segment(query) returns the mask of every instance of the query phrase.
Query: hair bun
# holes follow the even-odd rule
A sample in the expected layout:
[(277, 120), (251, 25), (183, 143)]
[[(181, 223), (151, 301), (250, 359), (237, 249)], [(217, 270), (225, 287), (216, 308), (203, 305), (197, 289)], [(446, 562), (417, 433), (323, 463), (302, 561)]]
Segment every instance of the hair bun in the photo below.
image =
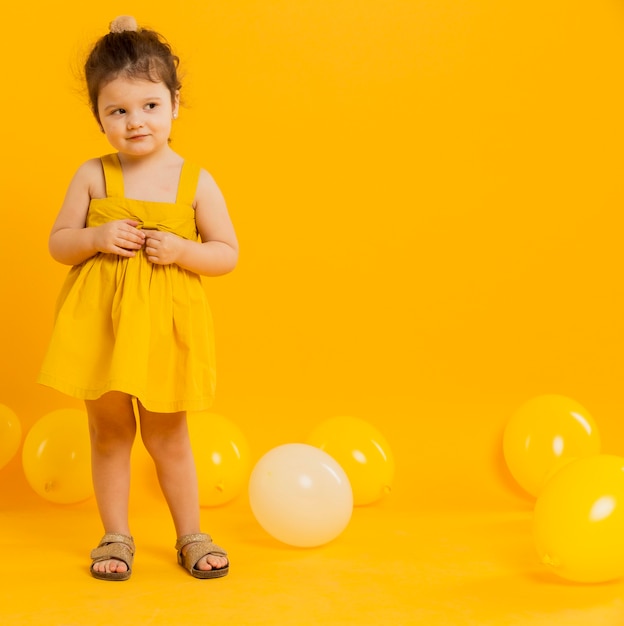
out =
[(120, 33), (126, 31), (138, 31), (138, 25), (134, 17), (126, 15), (122, 15), (115, 18), (110, 24), (109, 28), (111, 33)]

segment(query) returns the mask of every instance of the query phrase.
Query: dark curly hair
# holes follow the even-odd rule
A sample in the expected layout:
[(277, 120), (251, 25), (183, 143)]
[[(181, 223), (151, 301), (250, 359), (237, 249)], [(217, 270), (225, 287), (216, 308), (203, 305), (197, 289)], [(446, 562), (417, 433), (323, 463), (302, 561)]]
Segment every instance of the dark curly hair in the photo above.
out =
[(163, 37), (155, 31), (147, 29), (137, 29), (118, 32), (110, 32), (98, 40), (91, 51), (84, 66), (84, 72), (92, 111), (99, 123), (98, 104), (98, 96), (102, 87), (119, 76), (144, 79), (154, 82), (163, 82), (170, 92), (173, 101), (181, 86), (178, 76), (179, 59), (173, 52), (171, 47)]

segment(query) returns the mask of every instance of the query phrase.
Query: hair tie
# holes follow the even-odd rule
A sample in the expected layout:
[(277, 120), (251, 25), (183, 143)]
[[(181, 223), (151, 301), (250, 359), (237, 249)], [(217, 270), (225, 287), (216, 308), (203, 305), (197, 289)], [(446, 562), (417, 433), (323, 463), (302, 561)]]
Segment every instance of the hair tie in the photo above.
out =
[(138, 31), (138, 25), (134, 17), (126, 15), (122, 15), (115, 18), (110, 24), (109, 29), (111, 33), (121, 33), (125, 31)]

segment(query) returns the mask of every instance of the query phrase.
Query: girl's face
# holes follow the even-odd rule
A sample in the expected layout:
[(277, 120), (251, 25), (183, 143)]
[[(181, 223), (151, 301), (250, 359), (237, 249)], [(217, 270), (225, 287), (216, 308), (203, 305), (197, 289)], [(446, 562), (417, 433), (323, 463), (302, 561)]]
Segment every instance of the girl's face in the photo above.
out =
[(173, 116), (177, 113), (179, 102), (178, 93), (172, 103), (171, 93), (163, 82), (154, 82), (147, 80), (118, 77), (101, 87), (98, 99), (98, 112), (102, 128), (110, 144), (121, 153), (131, 157), (138, 157), (151, 155), (167, 147), (171, 129)]

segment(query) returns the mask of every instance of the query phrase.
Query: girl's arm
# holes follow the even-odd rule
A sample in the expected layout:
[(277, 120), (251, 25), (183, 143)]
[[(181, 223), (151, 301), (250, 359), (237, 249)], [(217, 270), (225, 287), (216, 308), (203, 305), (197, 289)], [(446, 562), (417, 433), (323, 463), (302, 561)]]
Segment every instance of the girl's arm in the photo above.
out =
[(150, 261), (157, 264), (167, 264), (174, 263), (186, 269), (205, 276), (217, 276), (225, 274), (233, 270), (238, 261), (238, 241), (223, 196), (214, 180), (205, 170), (201, 170), (196, 197), (195, 217), (201, 241), (191, 241), (163, 231), (146, 231), (146, 252)]
[(83, 164), (77, 171), (69, 185), (65, 198), (51, 231), (49, 242), (49, 249), (53, 258), (62, 264), (77, 265), (99, 252), (113, 253), (121, 256), (130, 257), (135, 255), (134, 251), (141, 248), (145, 239), (144, 233), (134, 227), (139, 223), (132, 220), (118, 220), (95, 227), (86, 228), (86, 219), (90, 201), (96, 190), (100, 191), (96, 196), (105, 196), (103, 174), (100, 159), (93, 159)]

